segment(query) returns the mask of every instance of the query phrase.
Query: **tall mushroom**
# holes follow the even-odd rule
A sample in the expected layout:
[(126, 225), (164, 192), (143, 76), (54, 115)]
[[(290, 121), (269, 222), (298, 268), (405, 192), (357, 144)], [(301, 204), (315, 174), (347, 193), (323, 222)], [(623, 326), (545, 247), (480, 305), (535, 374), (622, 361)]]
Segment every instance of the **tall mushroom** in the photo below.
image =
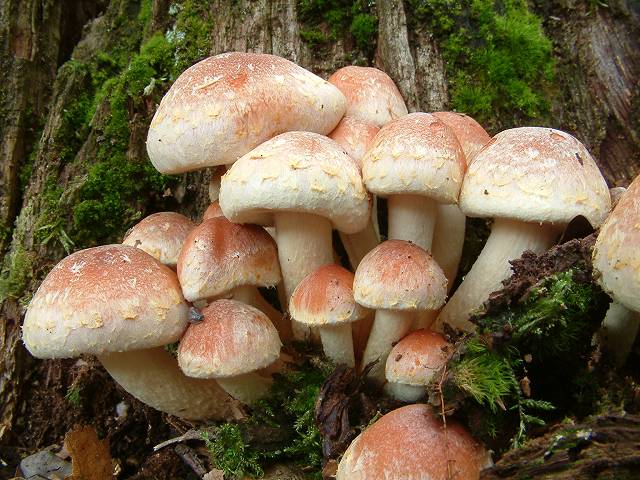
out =
[(338, 265), (330, 264), (321, 267), (304, 278), (296, 288), (291, 297), (289, 310), (293, 318), (297, 321), (319, 329), (325, 355), (336, 364), (345, 364), (350, 367), (355, 367), (355, 360), (352, 336), (351, 323), (364, 318), (369, 312), (356, 303), (353, 297), (353, 288), (354, 274)]
[(441, 312), (437, 320), (438, 330), (446, 323), (456, 328), (471, 330), (475, 327), (467, 320), (474, 310), (480, 308), (491, 292), (499, 288), (502, 282), (510, 273), (509, 261), (520, 256), (525, 249), (539, 253), (549, 248), (567, 223), (580, 214), (595, 227), (599, 226), (610, 210), (610, 197), (606, 183), (596, 164), (584, 146), (568, 133), (548, 128), (522, 127), (501, 132), (474, 158), (468, 169), (460, 195), (460, 208), (468, 216), (494, 218), (491, 234), (484, 248), (465, 279)]
[(390, 240), (382, 243), (365, 256), (355, 273), (354, 288), (354, 298), (359, 304), (376, 310), (375, 319), (362, 360), (363, 366), (378, 361), (369, 373), (370, 378), (377, 383), (383, 383), (385, 379), (385, 363), (394, 343), (401, 339), (409, 331), (415, 311), (438, 309), (443, 305), (446, 297), (446, 279), (442, 271), (428, 253), (417, 245), (402, 240)]
[(436, 203), (456, 203), (465, 170), (465, 158), (459, 142), (452, 130), (434, 116), (426, 113), (413, 113), (397, 119), (384, 126), (376, 136), (371, 147), (362, 161), (363, 178), (369, 192), (388, 198), (388, 238), (412, 241), (426, 250), (430, 251), (437, 214)]
[(607, 348), (620, 366), (624, 364), (636, 338), (640, 323), (640, 297), (638, 293), (640, 286), (640, 251), (640, 177), (636, 177), (604, 223), (598, 235), (593, 254), (593, 266), (597, 274), (597, 281), (608, 294), (613, 298), (613, 302), (605, 318), (600, 334)]
[(187, 376), (206, 379), (215, 378), (224, 389), (235, 398), (247, 404), (252, 404), (267, 394), (272, 380), (260, 375), (255, 371), (269, 366), (279, 359), (281, 343), (275, 328), (264, 314), (254, 307), (232, 300), (221, 299), (211, 303), (202, 310), (203, 320), (190, 325), (180, 342), (178, 353), (178, 363)]
[(180, 372), (176, 360), (161, 346), (177, 341), (182, 335), (188, 323), (188, 306), (182, 296), (176, 273), (140, 249), (124, 245), (109, 245), (78, 251), (62, 260), (51, 270), (33, 297), (27, 310), (23, 327), (23, 339), (26, 347), (36, 358), (67, 358), (87, 354), (95, 354), (112, 377), (128, 392), (153, 408), (188, 419), (196, 420), (210, 418), (219, 419), (231, 417), (233, 403), (214, 381), (190, 379)]
[[(306, 132), (288, 132), (271, 139), (238, 160), (222, 179), (220, 205), (226, 217), (235, 223), (252, 223), (267, 212), (272, 213), (275, 221), (278, 250), (287, 299), (304, 277), (322, 265), (333, 263), (332, 226), (341, 231), (352, 233), (362, 230), (369, 219), (369, 196), (364, 187), (357, 164), (332, 140), (317, 134)], [(299, 338), (304, 334), (304, 330), (296, 329), (294, 322), (294, 334)]]

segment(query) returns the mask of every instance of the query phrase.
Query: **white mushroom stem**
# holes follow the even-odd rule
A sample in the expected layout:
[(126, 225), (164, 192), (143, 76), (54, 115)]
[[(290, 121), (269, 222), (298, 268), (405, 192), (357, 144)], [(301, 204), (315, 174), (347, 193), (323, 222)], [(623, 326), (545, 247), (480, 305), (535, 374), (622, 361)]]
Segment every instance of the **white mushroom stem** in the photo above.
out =
[(183, 374), (178, 365), (176, 358), (162, 347), (98, 355), (99, 360), (110, 375), (129, 393), (144, 403), (158, 410), (189, 420), (224, 419), (234, 415), (234, 402), (220, 387), (214, 380), (192, 378)]
[(549, 224), (529, 223), (512, 220), (496, 218), (493, 224), (491, 233), (481, 253), (462, 283), (448, 302), (441, 311), (436, 323), (435, 330), (442, 332), (444, 323), (448, 323), (452, 327), (467, 331), (473, 331), (476, 327), (468, 320), (472, 313), (480, 309), (491, 293), (501, 288), (503, 280), (507, 279), (511, 274), (511, 266), (509, 261), (520, 257), (525, 250), (530, 250), (536, 253), (541, 253), (547, 250), (553, 244), (558, 232), (558, 227)]
[(232, 291), (231, 298), (246, 304), (253, 306), (257, 308), (267, 315), (276, 328), (282, 341), (289, 341), (291, 338), (291, 330), (290, 323), (284, 318), (283, 314), (276, 309), (268, 302), (264, 299), (256, 286), (239, 286)]
[(348, 256), (352, 267), (355, 270), (362, 259), (367, 253), (379, 244), (379, 238), (373, 224), (370, 220), (366, 227), (361, 231), (354, 234), (347, 234), (340, 232), (339, 234)]
[(437, 219), (435, 227), (431, 251), (434, 259), (443, 271), (448, 281), (447, 292), (450, 292), (456, 277), (462, 253), (465, 235), (466, 217), (456, 204), (447, 205), (443, 204), (437, 204)]
[(370, 371), (368, 375), (374, 382), (381, 384), (385, 382), (385, 369), (387, 358), (395, 343), (404, 337), (410, 329), (413, 320), (414, 312), (390, 310), (379, 309), (376, 312), (374, 323), (363, 355), (362, 368), (377, 360), (377, 362)]
[(440, 311), (438, 310), (427, 310), (417, 312), (416, 316), (415, 316), (411, 330), (426, 329), (430, 329), (436, 320)]
[(319, 327), (320, 335), (324, 352), (329, 359), (336, 364), (344, 364), (350, 367), (355, 367), (355, 361), (352, 334), (351, 322), (337, 325), (324, 325)]
[(364, 318), (352, 323), (352, 333), (355, 357), (361, 359), (365, 349), (371, 331), (375, 316), (375, 312), (372, 311)]
[[(275, 212), (276, 239), (278, 246), (278, 253), (287, 299), (286, 305), (295, 288), (302, 279), (322, 265), (333, 263), (332, 230), (330, 221), (323, 217), (311, 214), (286, 212)], [(309, 334), (309, 329), (298, 322), (293, 322), (292, 325), (294, 338), (301, 340), (305, 339)]]
[(640, 314), (629, 309), (614, 300), (611, 304), (602, 324), (599, 335), (604, 347), (609, 351), (614, 358), (618, 367), (623, 366), (632, 348), (640, 326)]
[(268, 394), (270, 387), (273, 382), (271, 378), (262, 376), (253, 372), (245, 374), (226, 378), (218, 378), (217, 381), (222, 388), (230, 395), (234, 398), (248, 405), (251, 405)]
[(403, 402), (412, 403), (416, 402), (426, 395), (426, 386), (418, 386), (393, 382), (388, 382), (385, 386), (385, 390), (387, 394), (396, 399)]
[(211, 173), (208, 190), (209, 199), (212, 203), (218, 200), (220, 191), (221, 183), (221, 175), (225, 172), (219, 167), (214, 167), (210, 169)]
[(437, 216), (437, 203), (427, 197), (416, 195), (393, 195), (388, 198), (388, 238), (410, 241), (421, 247), (427, 251), (431, 251), (431, 247)]

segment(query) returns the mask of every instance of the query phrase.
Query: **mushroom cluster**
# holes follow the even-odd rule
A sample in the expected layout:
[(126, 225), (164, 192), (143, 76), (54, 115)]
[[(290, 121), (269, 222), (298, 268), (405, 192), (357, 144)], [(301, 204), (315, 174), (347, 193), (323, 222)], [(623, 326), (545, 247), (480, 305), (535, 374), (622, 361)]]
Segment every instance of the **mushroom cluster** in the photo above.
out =
[[(549, 128), (529, 127), (506, 130), (492, 138), (473, 118), (453, 112), (409, 113), (395, 83), (383, 72), (374, 68), (344, 67), (325, 80), (281, 57), (254, 53), (228, 53), (206, 59), (186, 70), (165, 95), (151, 123), (146, 146), (151, 162), (162, 173), (178, 173), (203, 168), (227, 171), (210, 185), (211, 205), (198, 225), (176, 213), (164, 212), (148, 217), (130, 231), (122, 244), (75, 252), (53, 269), (33, 298), (24, 323), (24, 342), (33, 355), (44, 358), (93, 353), (126, 389), (155, 408), (191, 419), (222, 418), (234, 407), (230, 396), (250, 405), (266, 393), (278, 358), (282, 342), (320, 339), (330, 360), (366, 370), (370, 379), (404, 402), (417, 402), (436, 370), (446, 363), (451, 348), (441, 333), (445, 326), (473, 331), (469, 318), (510, 273), (509, 262), (527, 249), (539, 252), (551, 246), (568, 222), (581, 215), (598, 228), (610, 210), (611, 200), (604, 180), (588, 150), (570, 134)], [(449, 427), (448, 441), (452, 455), (461, 455), (457, 477), (447, 473), (449, 459), (427, 455), (444, 437), (436, 418), (425, 406), (415, 405), (388, 414), (354, 441), (341, 463), (338, 478), (477, 478), (487, 455), (460, 426)], [(461, 257), (466, 216), (494, 218), (492, 233), (476, 263), (447, 303)], [(380, 233), (376, 196), (386, 198), (389, 231)], [(282, 310), (266, 301), (257, 289), (279, 286)], [(332, 230), (337, 230), (349, 259), (337, 257)], [(162, 345), (180, 340), (177, 360), (162, 351)], [(154, 398), (160, 391), (170, 392), (171, 402)], [(397, 437), (378, 432), (386, 422)], [(143, 386), (155, 395), (134, 389)], [(149, 350), (163, 362), (151, 360)]]

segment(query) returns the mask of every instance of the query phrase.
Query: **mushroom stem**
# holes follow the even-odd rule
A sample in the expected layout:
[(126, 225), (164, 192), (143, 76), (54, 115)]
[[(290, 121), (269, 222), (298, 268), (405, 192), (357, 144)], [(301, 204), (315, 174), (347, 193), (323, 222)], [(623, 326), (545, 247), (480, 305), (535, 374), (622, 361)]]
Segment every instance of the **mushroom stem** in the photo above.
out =
[(521, 256), (525, 250), (530, 250), (536, 253), (543, 253), (553, 244), (559, 228), (550, 224), (527, 223), (514, 220), (495, 218), (491, 233), (481, 253), (461, 284), (449, 301), (440, 312), (434, 330), (442, 332), (444, 323), (448, 324), (452, 327), (467, 331), (473, 331), (476, 327), (468, 320), (472, 313), (482, 307), (484, 301), (488, 299), (489, 294), (499, 289), (502, 285), (502, 281), (509, 277), (511, 273), (510, 261)]
[(388, 197), (388, 238), (410, 241), (427, 251), (431, 251), (432, 242), (437, 216), (436, 202), (427, 197), (416, 195), (393, 195)]
[(221, 175), (224, 174), (224, 169), (218, 166), (210, 168), (210, 178), (208, 190), (209, 199), (212, 203), (218, 200), (220, 191), (221, 183)]
[(385, 371), (386, 361), (389, 353), (393, 347), (393, 344), (403, 338), (409, 330), (413, 321), (414, 312), (379, 309), (376, 312), (375, 318), (363, 357), (362, 364), (363, 369), (369, 364), (377, 360), (377, 362), (369, 372), (368, 376), (375, 382), (381, 384), (385, 382)]
[(388, 382), (385, 386), (385, 392), (392, 397), (400, 401), (408, 403), (415, 403), (427, 394), (425, 386), (418, 386), (393, 382)]
[(319, 330), (324, 352), (329, 359), (336, 364), (345, 364), (349, 367), (355, 367), (355, 362), (352, 335), (351, 323), (344, 323), (344, 324), (320, 326)]
[[(274, 214), (276, 230), (276, 241), (278, 245), (278, 254), (280, 262), (287, 300), (286, 305), (296, 287), (304, 277), (311, 273), (321, 266), (333, 262), (332, 229), (330, 221), (323, 217), (311, 214), (288, 212), (278, 212)], [(302, 340), (309, 336), (309, 329), (298, 322), (292, 322), (292, 326), (294, 338)]]
[(372, 327), (376, 312), (372, 311), (364, 318), (352, 323), (352, 333), (355, 357), (358, 362), (361, 361)]
[(620, 303), (613, 301), (610, 306), (607, 312), (599, 332), (599, 336), (603, 344), (614, 358), (618, 367), (623, 366), (632, 348), (640, 326), (640, 314), (628, 309)]
[(448, 281), (447, 292), (450, 292), (456, 277), (462, 253), (465, 235), (466, 217), (456, 204), (437, 204), (437, 219), (434, 232), (432, 247), (432, 255), (434, 259), (443, 271)]
[(129, 393), (144, 403), (158, 410), (189, 420), (226, 419), (234, 416), (234, 402), (220, 387), (214, 380), (191, 378), (182, 373), (175, 358), (162, 347), (98, 355), (99, 360), (110, 375)]
[(370, 220), (366, 227), (361, 231), (354, 234), (347, 234), (340, 232), (340, 237), (348, 255), (352, 268), (356, 269), (363, 257), (371, 250), (379, 244), (379, 238), (373, 224)]
[(263, 298), (256, 286), (237, 286), (233, 291), (231, 297), (233, 299), (257, 308), (267, 315), (278, 331), (280, 338), (283, 342), (291, 340), (292, 336), (290, 323), (284, 318), (283, 314), (276, 309), (268, 302)]
[(230, 395), (234, 398), (248, 405), (252, 405), (258, 400), (266, 396), (273, 381), (271, 378), (262, 376), (254, 372), (249, 373), (226, 378), (218, 378), (216, 379), (220, 386)]
[(417, 312), (411, 330), (426, 329), (430, 329), (436, 320), (440, 311), (438, 310), (427, 310)]

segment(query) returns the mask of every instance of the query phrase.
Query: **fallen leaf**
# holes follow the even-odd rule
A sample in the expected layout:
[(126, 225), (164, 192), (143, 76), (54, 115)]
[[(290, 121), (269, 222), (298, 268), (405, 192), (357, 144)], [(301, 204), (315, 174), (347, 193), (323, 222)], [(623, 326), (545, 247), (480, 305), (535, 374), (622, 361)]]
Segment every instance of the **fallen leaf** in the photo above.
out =
[(107, 440), (99, 440), (95, 430), (89, 426), (81, 426), (75, 428), (67, 433), (64, 441), (65, 447), (72, 459), (72, 474), (70, 478), (73, 480), (109, 480), (113, 478), (113, 472), (112, 463)]

